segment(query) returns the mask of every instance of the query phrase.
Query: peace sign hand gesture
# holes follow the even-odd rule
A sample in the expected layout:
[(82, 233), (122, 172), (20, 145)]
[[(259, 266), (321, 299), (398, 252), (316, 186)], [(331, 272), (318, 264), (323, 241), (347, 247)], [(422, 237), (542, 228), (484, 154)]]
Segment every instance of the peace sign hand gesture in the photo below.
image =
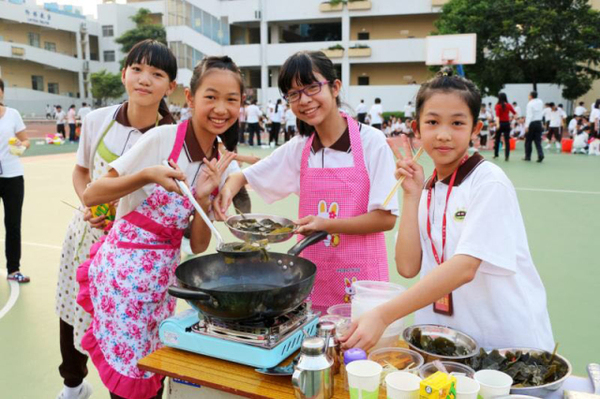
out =
[(226, 152), (219, 160), (213, 159), (210, 161), (204, 158), (200, 174), (196, 183), (196, 197), (200, 199), (208, 198), (213, 191), (219, 186), (222, 176), (236, 155), (234, 152)]
[(424, 172), (422, 166), (413, 160), (412, 150), (408, 139), (406, 135), (402, 135), (401, 138), (404, 155), (402, 153), (399, 147), (392, 147), (393, 151), (397, 159), (396, 166), (395, 176), (398, 180), (404, 175), (404, 180), (401, 185), (405, 196), (411, 196), (420, 197), (424, 183)]

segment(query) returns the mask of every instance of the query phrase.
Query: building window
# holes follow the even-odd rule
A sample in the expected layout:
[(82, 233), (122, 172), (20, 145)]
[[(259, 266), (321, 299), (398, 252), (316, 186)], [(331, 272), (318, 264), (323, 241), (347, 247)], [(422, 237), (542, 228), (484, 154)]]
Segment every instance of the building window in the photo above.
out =
[(35, 33), (29, 32), (28, 35), (29, 41), (29, 45), (35, 47), (40, 47), (40, 35), (39, 33)]
[(369, 84), (369, 76), (359, 76), (358, 79), (358, 85), (361, 86), (368, 86)]
[(103, 25), (102, 28), (102, 33), (103, 37), (113, 37), (114, 35), (113, 25)]
[(45, 47), (44, 45), (45, 50), (56, 52), (56, 43), (50, 42), (45, 42)]
[(114, 50), (110, 50), (108, 51), (104, 51), (103, 56), (104, 54), (104, 62), (114, 62), (115, 60), (115, 52)]
[(48, 83), (48, 93), (57, 94), (59, 94), (59, 84), (57, 83)]
[(370, 37), (369, 32), (358, 32), (358, 40), (369, 40)]
[(40, 91), (44, 91), (43, 76), (32, 75), (32, 89), (35, 90)]

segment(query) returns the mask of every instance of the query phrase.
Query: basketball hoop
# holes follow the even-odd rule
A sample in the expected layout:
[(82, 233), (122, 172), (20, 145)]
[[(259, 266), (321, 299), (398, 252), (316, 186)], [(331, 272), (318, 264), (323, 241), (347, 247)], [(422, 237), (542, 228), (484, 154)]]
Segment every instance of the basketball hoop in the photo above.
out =
[(459, 65), (474, 64), (476, 61), (476, 34), (458, 34), (454, 35), (435, 35), (426, 37), (426, 65)]

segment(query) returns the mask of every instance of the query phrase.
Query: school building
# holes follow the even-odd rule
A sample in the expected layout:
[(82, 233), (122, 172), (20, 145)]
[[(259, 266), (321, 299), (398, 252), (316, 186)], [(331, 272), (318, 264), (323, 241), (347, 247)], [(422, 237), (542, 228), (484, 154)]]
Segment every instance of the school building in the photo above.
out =
[[(241, 67), (250, 94), (263, 104), (281, 97), (277, 87), (277, 77), (281, 66), (288, 56), (299, 50), (323, 50), (334, 62), (343, 81), (343, 101), (354, 108), (362, 98), (368, 106), (379, 96), (385, 110), (401, 110), (407, 102), (413, 99), (420, 84), (432, 75), (425, 63), (425, 39), (434, 29), (434, 23), (447, 0), (353, 0), (328, 1), (318, 0), (127, 0), (127, 4), (117, 4), (109, 0), (98, 6), (98, 18), (85, 17), (77, 8), (47, 3), (42, 7), (36, 5), (34, 0), (0, 0), (0, 75), (7, 84), (6, 100), (23, 111), (42, 113), (41, 103), (79, 103), (91, 97), (89, 79), (91, 73), (104, 69), (114, 72), (119, 71), (119, 61), (124, 57), (114, 39), (135, 25), (129, 18), (141, 8), (150, 9), (154, 20), (166, 26), (167, 40), (179, 63), (178, 88), (169, 100), (180, 105), (184, 102), (183, 87), (188, 86), (194, 65), (205, 55), (227, 54)], [(512, 85), (507, 88), (510, 100), (517, 100), (523, 108), (530, 85)], [(540, 85), (540, 98), (563, 102), (558, 86)], [(587, 106), (600, 91), (600, 83), (596, 82), (592, 91), (583, 99)], [(595, 7), (600, 9), (600, 0), (591, 0)]]

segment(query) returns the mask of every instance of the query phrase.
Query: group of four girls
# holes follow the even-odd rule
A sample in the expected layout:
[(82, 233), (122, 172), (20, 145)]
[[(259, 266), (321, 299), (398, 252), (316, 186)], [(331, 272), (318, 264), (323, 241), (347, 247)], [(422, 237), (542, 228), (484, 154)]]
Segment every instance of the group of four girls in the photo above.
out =
[[(467, 157), (468, 141), (479, 132), (479, 92), (471, 82), (445, 72), (423, 85), (417, 96), (417, 117), (412, 126), (435, 165), (434, 175), (425, 182), (423, 168), (411, 160), (410, 146), (404, 141), (404, 156), (396, 148), (397, 164), (383, 134), (339, 110), (341, 83), (330, 60), (321, 52), (297, 52), (286, 61), (279, 77), (279, 87), (297, 119), (299, 134), (268, 157), (240, 172), (233, 153), (219, 153), (218, 138), (225, 142), (237, 139), (239, 109), (244, 100), (244, 81), (236, 64), (228, 57), (207, 57), (195, 69), (185, 97), (194, 115), (188, 120), (174, 126), (161, 98), (172, 92), (177, 68), (175, 58), (165, 46), (149, 40), (137, 44), (128, 56), (121, 76), (129, 97), (125, 104), (94, 111), (85, 118), (73, 181), (85, 211), (75, 215), (65, 239), (57, 298), (61, 327), (61, 372), (65, 386), (59, 398), (87, 398), (92, 390), (84, 380), (89, 354), (112, 398), (150, 398), (162, 396), (163, 377), (139, 369), (136, 362), (160, 347), (157, 326), (174, 312), (176, 300), (166, 294), (179, 261), (182, 233), (189, 225), (191, 246), (195, 254), (205, 251), (210, 241), (210, 231), (172, 179), (186, 181), (204, 210), (223, 221), (233, 198), (247, 183), (268, 203), (295, 193), (299, 198), (299, 234), (328, 231), (327, 239), (305, 250), (302, 256), (316, 263), (318, 271), (311, 299), (314, 307), (322, 310), (347, 298), (346, 280), (389, 280), (384, 231), (394, 228), (399, 211), (397, 197), (384, 207), (385, 199), (399, 177), (404, 175), (400, 231), (396, 245), (396, 268), (406, 278), (421, 273), (422, 280), (396, 299), (377, 308), (354, 322), (344, 346), (369, 348), (375, 344), (388, 324), (417, 310), (418, 321), (449, 325), (472, 334), (484, 347), (527, 346), (549, 349), (553, 345), (543, 286), (531, 260), (513, 186), (500, 169), (477, 155)], [(119, 201), (115, 223), (91, 216), (88, 206)], [(161, 165), (168, 158), (171, 167)]]

